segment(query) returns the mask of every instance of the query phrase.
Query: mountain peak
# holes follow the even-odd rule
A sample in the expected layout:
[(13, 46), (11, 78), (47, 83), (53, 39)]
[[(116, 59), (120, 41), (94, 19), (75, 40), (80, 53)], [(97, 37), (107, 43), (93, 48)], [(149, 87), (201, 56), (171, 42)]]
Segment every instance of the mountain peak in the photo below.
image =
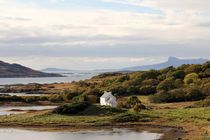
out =
[(168, 61), (175, 61), (180, 60), (176, 57), (170, 56), (168, 59)]
[(168, 61), (162, 63), (150, 65), (139, 66), (126, 68), (122, 70), (133, 71), (149, 70), (152, 69), (161, 69), (171, 66), (176, 67), (180, 66), (184, 64), (201, 64), (206, 62), (207, 61), (209, 60), (201, 58), (195, 59), (181, 59), (174, 57), (170, 56), (168, 59)]

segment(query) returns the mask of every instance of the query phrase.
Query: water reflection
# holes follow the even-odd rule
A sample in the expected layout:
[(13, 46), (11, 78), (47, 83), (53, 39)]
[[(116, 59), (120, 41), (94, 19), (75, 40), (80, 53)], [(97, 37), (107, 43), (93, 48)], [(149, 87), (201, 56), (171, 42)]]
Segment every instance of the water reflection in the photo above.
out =
[(20, 93), (0, 93), (0, 96), (29, 96), (27, 97), (34, 96), (47, 96), (50, 94), (34, 94)]
[(56, 106), (0, 106), (0, 115), (3, 116), (1, 115), (6, 115), (19, 114), (24, 113), (31, 110), (39, 110), (37, 111), (41, 110), (52, 109), (56, 108)]
[(0, 78), (0, 85), (5, 85), (18, 84), (22, 84), (37, 83), (42, 84), (59, 83), (63, 83), (61, 82), (68, 83), (74, 81), (76, 81), (88, 79), (97, 74), (87, 74), (85, 75), (76, 75), (64, 77), (46, 77), (30, 78)]
[(143, 132), (128, 131), (130, 130), (120, 129), (115, 129), (112, 131), (93, 131), (73, 132), (47, 132), (33, 131), (17, 129), (0, 129), (0, 139), (4, 140), (27, 140), (25, 139), (32, 140), (38, 140), (36, 139), (45, 140), (154, 140), (159, 139), (162, 135), (163, 134), (151, 133), (145, 131)]

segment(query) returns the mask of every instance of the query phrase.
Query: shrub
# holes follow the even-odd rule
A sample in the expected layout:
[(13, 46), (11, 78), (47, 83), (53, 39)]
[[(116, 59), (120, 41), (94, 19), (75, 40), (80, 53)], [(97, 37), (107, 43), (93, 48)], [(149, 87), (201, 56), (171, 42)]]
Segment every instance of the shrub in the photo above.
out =
[(186, 68), (185, 71), (186, 74), (194, 73), (198, 73), (203, 70), (202, 69), (201, 67), (203, 66), (199, 64), (191, 64), (193, 65), (188, 65), (190, 66)]
[(191, 101), (204, 99), (205, 96), (200, 89), (200, 88), (194, 85), (191, 86), (186, 89), (187, 99), (187, 100)]
[(120, 86), (116, 86), (112, 85), (112, 87), (108, 90), (111, 91), (111, 92), (116, 94), (119, 95), (127, 95), (127, 91), (126, 87)]
[(159, 80), (155, 79), (149, 79), (142, 81), (143, 86), (144, 85), (157, 86), (159, 84)]
[(122, 75), (124, 76), (120, 76), (117, 80), (117, 82), (122, 82), (126, 81), (130, 79), (128, 75)]
[(135, 94), (139, 92), (139, 87), (135, 86), (128, 86), (126, 92), (128, 93), (126, 94), (132, 95), (130, 94)]
[(210, 105), (210, 98), (209, 97), (207, 98), (202, 101), (201, 100), (199, 104), (203, 107), (209, 107)]
[(136, 104), (133, 108), (134, 111), (136, 112), (140, 112), (141, 109), (139, 104)]
[(49, 101), (52, 102), (62, 102), (63, 100), (63, 98), (59, 95), (52, 95), (49, 97)]
[(137, 96), (131, 96), (130, 98), (129, 96), (127, 103), (129, 107), (133, 107), (137, 104), (140, 104), (141, 102), (138, 98)]
[(93, 95), (87, 95), (87, 98), (88, 102), (92, 103), (96, 103), (97, 101), (97, 96)]
[(120, 123), (125, 122), (135, 122), (139, 121), (140, 117), (138, 115), (130, 113), (125, 113), (121, 114), (114, 116), (112, 120), (114, 121), (112, 122), (122, 122)]
[(5, 102), (24, 102), (25, 101), (22, 97), (16, 96), (0, 96), (0, 101)]
[(184, 79), (184, 83), (186, 84), (190, 84), (198, 82), (199, 78), (198, 74), (196, 73), (191, 73), (187, 75), (186, 75)]
[(83, 102), (88, 101), (87, 96), (86, 94), (82, 94), (80, 95), (79, 95), (73, 98), (73, 101), (78, 102)]
[(70, 91), (72, 90), (67, 89), (63, 91), (62, 96), (65, 101), (68, 101), (73, 99), (74, 97), (79, 95), (81, 93)]
[(88, 107), (83, 111), (78, 113), (80, 114), (78, 115), (112, 115), (116, 114), (123, 113), (126, 111), (124, 110), (119, 108), (115, 108), (107, 106), (91, 105)]
[(30, 103), (40, 100), (40, 98), (38, 97), (28, 97), (24, 100), (28, 103)]
[(155, 94), (150, 96), (149, 99), (151, 102), (158, 103), (167, 102), (172, 99), (171, 98), (171, 97), (169, 93), (167, 92), (169, 91), (167, 91), (161, 90), (163, 91), (159, 91), (159, 92)]
[(157, 90), (160, 90), (158, 91), (162, 90), (166, 90), (167, 91), (175, 88), (175, 83), (174, 85), (175, 81), (173, 78), (168, 78), (166, 79), (160, 83), (157, 87)]
[(156, 87), (154, 86), (147, 85), (140, 87), (139, 92), (141, 95), (147, 95), (156, 93)]
[(86, 102), (80, 102), (78, 103), (66, 104), (58, 107), (55, 109), (54, 109), (53, 113), (68, 115), (72, 115), (77, 114), (82, 111), (84, 111), (89, 105), (90, 107), (90, 103)]
[(160, 72), (156, 70), (152, 70), (144, 72), (143, 72), (141, 76), (142, 81), (143, 80), (150, 79), (156, 79), (160, 74)]
[(170, 95), (170, 99), (166, 102), (178, 102), (185, 101), (186, 100), (186, 96), (184, 90), (182, 89), (174, 89), (170, 91), (169, 92), (168, 94)]
[(144, 109), (146, 109), (146, 106), (142, 104), (136, 104), (133, 108), (133, 109), (135, 112), (139, 112)]
[(183, 79), (185, 76), (185, 72), (183, 70), (179, 70), (174, 72), (170, 75), (176, 79)]

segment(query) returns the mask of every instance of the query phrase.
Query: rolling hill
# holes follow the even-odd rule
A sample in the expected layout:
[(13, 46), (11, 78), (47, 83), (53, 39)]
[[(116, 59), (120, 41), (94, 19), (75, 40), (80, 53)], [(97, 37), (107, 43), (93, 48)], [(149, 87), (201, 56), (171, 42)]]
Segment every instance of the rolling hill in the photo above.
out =
[(5, 78), (22, 77), (61, 77), (61, 75), (52, 73), (46, 73), (34, 70), (30, 68), (17, 64), (11, 64), (1, 61), (0, 62), (0, 76), (1, 78)]
[(199, 59), (181, 59), (174, 57), (170, 57), (169, 56), (168, 61), (162, 63), (150, 65), (137, 66), (133, 67), (124, 68), (121, 70), (126, 71), (134, 71), (147, 70), (154, 69), (156, 70), (165, 68), (171, 66), (177, 67), (182, 65), (185, 64), (201, 64), (206, 62), (207, 61), (209, 60), (201, 58)]

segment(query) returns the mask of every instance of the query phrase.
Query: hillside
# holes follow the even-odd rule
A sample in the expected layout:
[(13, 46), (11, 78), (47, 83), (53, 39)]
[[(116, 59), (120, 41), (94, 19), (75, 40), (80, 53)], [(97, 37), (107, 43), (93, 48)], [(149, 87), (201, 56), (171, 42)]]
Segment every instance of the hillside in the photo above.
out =
[(54, 100), (62, 102), (68, 100), (73, 101), (71, 100), (77, 101), (88, 100), (90, 95), (97, 99), (102, 95), (104, 91), (110, 91), (116, 96), (128, 96), (135, 95), (142, 96), (140, 95), (150, 96), (150, 101), (156, 103), (168, 103), (173, 102), (192, 101), (196, 101), (204, 99), (210, 97), (210, 62), (207, 62), (203, 64), (187, 64), (177, 67), (169, 67), (159, 70), (142, 71), (126, 73), (115, 72), (111, 73), (106, 73), (95, 76), (90, 79), (84, 81), (74, 82), (66, 84), (56, 84), (45, 87), (45, 85), (38, 88), (32, 85), (31, 87), (27, 85), (19, 88), (21, 89), (17, 89), (17, 87), (13, 88), (6, 89), (7, 92), (25, 91), (34, 90), (34, 89), (45, 92), (52, 93), (63, 93), (50, 98), (50, 100)]
[(128, 71), (132, 71), (147, 70), (154, 69), (156, 70), (165, 68), (171, 66), (176, 67), (180, 66), (184, 64), (201, 64), (209, 60), (201, 58), (199, 59), (181, 59), (174, 57), (170, 57), (169, 56), (168, 61), (162, 63), (150, 65), (146, 65), (133, 67), (124, 68), (123, 70)]
[(10, 77), (8, 78), (17, 77), (59, 77), (62, 76), (58, 74), (46, 73), (34, 70), (24, 66), (17, 64), (12, 64), (6, 63), (2, 61), (0, 61), (0, 76), (1, 78), (5, 78)]

